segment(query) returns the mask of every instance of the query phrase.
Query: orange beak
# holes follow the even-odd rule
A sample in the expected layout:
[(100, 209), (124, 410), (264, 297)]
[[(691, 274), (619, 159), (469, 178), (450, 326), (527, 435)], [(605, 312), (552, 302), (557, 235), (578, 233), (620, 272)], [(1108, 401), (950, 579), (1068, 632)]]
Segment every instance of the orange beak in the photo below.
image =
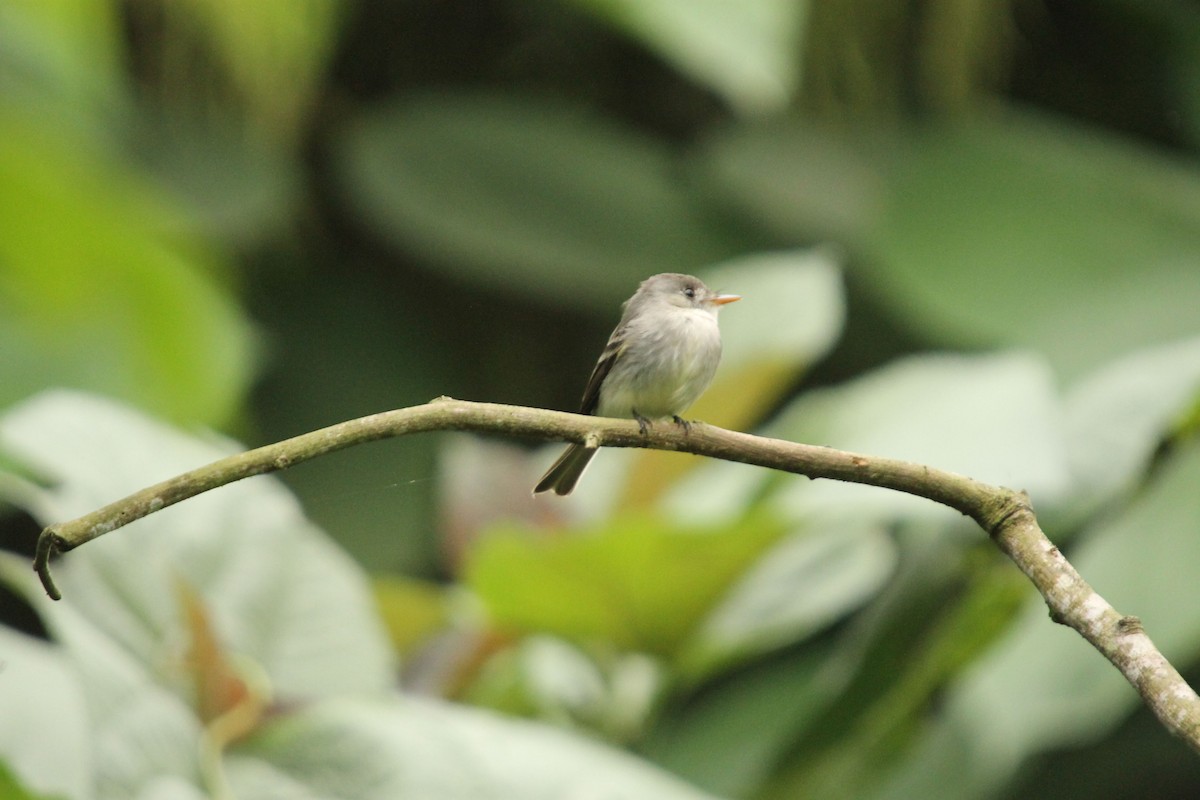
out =
[(710, 299), (709, 302), (714, 305), (723, 305), (738, 301), (743, 298), (738, 295), (719, 295)]

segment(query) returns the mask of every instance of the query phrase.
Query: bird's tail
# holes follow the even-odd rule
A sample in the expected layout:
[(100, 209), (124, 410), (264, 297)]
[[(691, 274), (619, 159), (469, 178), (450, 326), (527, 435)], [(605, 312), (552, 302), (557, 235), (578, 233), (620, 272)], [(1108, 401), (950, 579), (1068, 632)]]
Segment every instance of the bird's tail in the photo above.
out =
[(549, 469), (534, 488), (534, 495), (552, 489), (557, 495), (564, 496), (570, 494), (588, 465), (597, 452), (597, 448), (587, 448), (581, 445), (571, 445)]

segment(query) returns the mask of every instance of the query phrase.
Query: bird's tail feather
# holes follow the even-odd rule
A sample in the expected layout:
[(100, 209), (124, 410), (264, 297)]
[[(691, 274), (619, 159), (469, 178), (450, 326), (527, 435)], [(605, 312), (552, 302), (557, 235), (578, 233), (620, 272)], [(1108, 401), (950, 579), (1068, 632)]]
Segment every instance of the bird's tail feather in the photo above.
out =
[(534, 495), (552, 489), (557, 495), (564, 496), (570, 494), (588, 465), (597, 452), (596, 448), (587, 448), (581, 445), (571, 445), (549, 469), (534, 488)]

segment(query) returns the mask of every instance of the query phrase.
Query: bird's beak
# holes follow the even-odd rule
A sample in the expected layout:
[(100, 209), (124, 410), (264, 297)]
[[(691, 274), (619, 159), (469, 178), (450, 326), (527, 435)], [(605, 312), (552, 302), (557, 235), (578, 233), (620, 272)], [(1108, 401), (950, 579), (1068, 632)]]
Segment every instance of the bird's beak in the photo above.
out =
[(738, 301), (738, 300), (743, 299), (738, 295), (717, 295), (708, 301), (714, 305), (723, 305)]

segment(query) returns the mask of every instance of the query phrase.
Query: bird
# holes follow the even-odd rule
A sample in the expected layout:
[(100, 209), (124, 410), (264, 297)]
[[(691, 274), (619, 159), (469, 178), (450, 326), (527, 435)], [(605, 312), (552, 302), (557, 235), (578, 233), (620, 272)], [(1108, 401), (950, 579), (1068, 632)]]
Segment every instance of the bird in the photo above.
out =
[[(670, 418), (687, 430), (689, 424), (680, 416), (707, 389), (716, 372), (722, 348), (717, 316), (722, 306), (742, 299), (739, 295), (715, 293), (695, 276), (677, 273), (662, 273), (647, 278), (623, 305), (623, 314), (601, 354), (587, 382), (579, 410), (579, 414), (636, 419), (644, 436), (652, 420)], [(597, 450), (572, 443), (534, 487), (534, 495), (551, 490), (562, 497), (571, 493)]]

